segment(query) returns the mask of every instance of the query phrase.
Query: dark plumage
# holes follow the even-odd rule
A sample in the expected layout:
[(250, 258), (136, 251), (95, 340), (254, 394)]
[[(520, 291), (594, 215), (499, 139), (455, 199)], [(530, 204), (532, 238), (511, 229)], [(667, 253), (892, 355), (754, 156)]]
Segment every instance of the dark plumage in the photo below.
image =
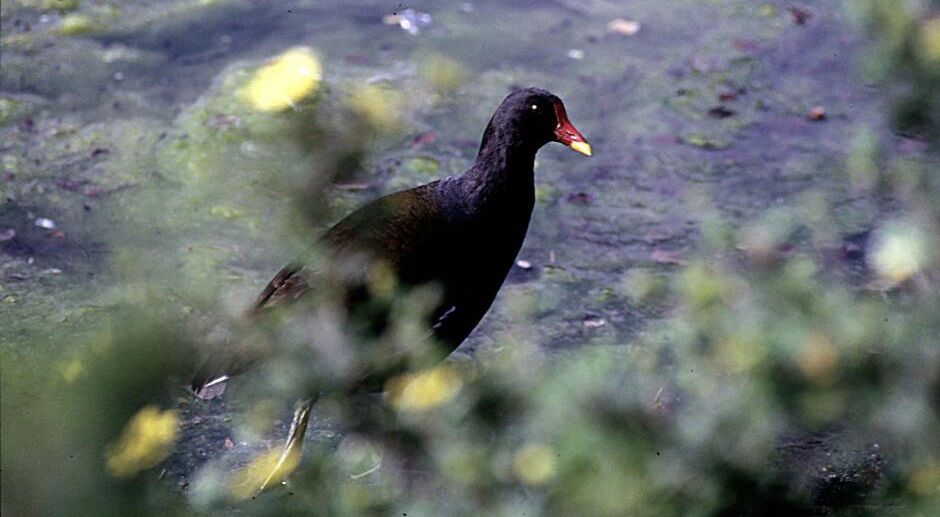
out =
[[(438, 342), (451, 351), (463, 341), (485, 314), (507, 274), (523, 242), (534, 204), (534, 159), (539, 148), (551, 141), (564, 139), (568, 144), (585, 141), (568, 122), (560, 99), (544, 89), (529, 88), (517, 91), (507, 97), (494, 114), (484, 134), (480, 150), (474, 165), (462, 175), (450, 177), (380, 198), (360, 208), (335, 225), (323, 236), (321, 243), (338, 261), (359, 254), (387, 263), (406, 287), (435, 282), (442, 290), (441, 300), (428, 322)], [(256, 309), (270, 306), (281, 300), (297, 298), (314, 282), (301, 265), (291, 265), (280, 271), (258, 297)]]
[[(590, 156), (590, 146), (568, 120), (561, 100), (546, 90), (529, 88), (513, 92), (500, 104), (484, 132), (480, 149), (474, 164), (464, 173), (380, 198), (363, 206), (329, 229), (321, 239), (320, 248), (327, 250), (331, 263), (356, 264), (349, 283), (346, 304), (352, 315), (367, 299), (366, 290), (359, 284), (373, 263), (380, 260), (395, 273), (400, 284), (407, 287), (434, 283), (439, 289), (441, 298), (430, 314), (426, 325), (446, 354), (457, 348), (479, 322), (489, 308), (512, 265), (525, 237), (534, 204), (534, 162), (537, 151), (550, 141), (557, 141)], [(261, 293), (254, 306), (257, 311), (297, 298), (317, 284), (317, 276), (299, 263), (283, 268)], [(306, 411), (299, 412), (294, 427), (306, 424)], [(289, 452), (296, 437), (294, 430), (284, 455)], [(303, 429), (297, 432), (302, 440)]]

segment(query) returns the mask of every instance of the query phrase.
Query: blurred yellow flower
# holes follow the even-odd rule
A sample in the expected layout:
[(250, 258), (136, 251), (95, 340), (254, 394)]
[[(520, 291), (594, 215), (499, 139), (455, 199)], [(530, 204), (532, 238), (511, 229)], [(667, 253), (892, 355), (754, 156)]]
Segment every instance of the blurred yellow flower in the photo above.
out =
[(322, 79), (322, 65), (312, 50), (306, 47), (296, 47), (285, 52), (257, 70), (243, 91), (244, 97), (255, 109), (268, 112), (280, 111), (293, 106), (316, 89)]
[(929, 263), (930, 245), (928, 237), (922, 229), (910, 222), (903, 223), (896, 222), (887, 225), (875, 236), (872, 257), (872, 264), (875, 270), (885, 279), (894, 283), (901, 283), (922, 270)]
[(145, 407), (136, 413), (127, 424), (117, 442), (109, 445), (106, 451), (106, 466), (109, 473), (116, 477), (124, 478), (133, 476), (140, 471), (154, 466), (165, 458), (177, 436), (179, 420), (177, 412), (173, 410), (161, 411), (158, 407), (151, 405)]
[(236, 500), (244, 500), (256, 495), (264, 488), (280, 482), (296, 469), (300, 462), (301, 455), (299, 449), (287, 454), (282, 464), (277, 465), (281, 458), (281, 452), (276, 450), (265, 453), (256, 458), (248, 465), (240, 469), (232, 475), (228, 485), (228, 490), (231, 497)]
[(361, 118), (376, 129), (383, 131), (388, 131), (399, 125), (400, 112), (402, 108), (402, 100), (400, 94), (390, 89), (374, 85), (364, 85), (353, 88), (346, 100), (349, 107)]
[(907, 484), (910, 491), (918, 495), (925, 496), (940, 494), (940, 463), (931, 458), (911, 472)]
[(920, 28), (920, 51), (929, 63), (934, 63), (940, 62), (940, 16), (936, 16), (927, 20)]
[(682, 285), (686, 301), (695, 309), (703, 309), (719, 301), (728, 294), (728, 287), (718, 272), (700, 263), (694, 263), (688, 267), (683, 274), (684, 278)]
[(60, 372), (62, 377), (65, 382), (70, 384), (77, 380), (78, 378), (84, 370), (84, 366), (81, 360), (77, 358), (73, 358), (69, 361), (61, 366)]
[(431, 85), (435, 92), (442, 94), (448, 94), (452, 93), (458, 89), (464, 80), (466, 75), (460, 64), (449, 57), (437, 54), (435, 54), (426, 58), (421, 65), (421, 73), (424, 79)]
[(797, 365), (805, 377), (818, 384), (826, 384), (832, 381), (839, 367), (840, 355), (835, 345), (823, 334), (819, 332), (811, 332), (803, 342), (796, 356)]
[(524, 483), (530, 485), (542, 485), (553, 479), (556, 473), (556, 461), (554, 449), (544, 444), (528, 444), (520, 449), (515, 455), (513, 465), (516, 476)]
[(401, 409), (408, 411), (424, 411), (441, 405), (453, 399), (462, 388), (462, 380), (458, 372), (451, 366), (441, 366), (428, 370), (412, 374), (406, 374), (390, 379), (386, 385), (386, 392), (392, 404)]
[(746, 372), (751, 370), (760, 364), (764, 358), (766, 351), (763, 343), (750, 342), (736, 336), (731, 336), (726, 339), (721, 340), (717, 345), (715, 352), (715, 358), (720, 365), (728, 372)]

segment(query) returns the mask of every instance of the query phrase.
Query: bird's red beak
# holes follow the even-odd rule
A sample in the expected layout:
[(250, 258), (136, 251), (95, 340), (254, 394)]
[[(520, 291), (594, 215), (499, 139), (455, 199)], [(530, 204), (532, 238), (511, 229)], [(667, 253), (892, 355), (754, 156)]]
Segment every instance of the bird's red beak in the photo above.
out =
[(575, 127), (571, 123), (568, 119), (564, 106), (561, 102), (555, 102), (554, 105), (555, 112), (558, 123), (554, 131), (556, 141), (565, 145), (578, 152), (588, 156), (592, 156), (592, 150), (590, 145)]

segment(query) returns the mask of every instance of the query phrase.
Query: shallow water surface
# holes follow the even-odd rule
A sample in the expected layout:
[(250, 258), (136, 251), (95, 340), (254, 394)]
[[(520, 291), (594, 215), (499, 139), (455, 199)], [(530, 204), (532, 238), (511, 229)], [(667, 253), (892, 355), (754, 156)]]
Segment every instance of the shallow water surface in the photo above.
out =
[[(863, 85), (853, 69), (858, 41), (840, 8), (821, 8), (808, 26), (794, 25), (780, 5), (743, 2), (674, 2), (492, 2), (409, 6), (431, 15), (431, 23), (414, 35), (381, 20), (398, 6), (384, 2), (353, 2), (339, 6), (315, 2), (137, 2), (105, 12), (99, 5), (80, 8), (94, 22), (87, 33), (69, 37), (53, 34), (62, 17), (12, 4), (4, 7), (5, 44), (2, 90), (11, 113), (5, 121), (3, 230), (14, 229), (17, 237), (4, 242), (5, 302), (12, 320), (2, 331), (10, 339), (62, 322), (74, 310), (93, 311), (107, 275), (108, 250), (123, 216), (121, 203), (188, 173), (179, 167), (213, 170), (220, 158), (186, 150), (187, 140), (200, 140), (197, 146), (246, 137), (226, 134), (222, 107), (209, 105), (225, 75), (294, 46), (309, 45), (323, 56), (327, 87), (341, 90), (356, 81), (387, 84), (409, 96), (400, 132), (379, 142), (360, 178), (369, 187), (356, 194), (337, 192), (338, 213), (381, 193), (461, 171), (471, 161), (488, 115), (507, 91), (518, 85), (541, 85), (558, 93), (566, 102), (572, 120), (592, 142), (596, 155), (588, 160), (553, 145), (540, 152), (538, 167), (538, 205), (522, 258), (533, 267), (517, 273), (500, 298), (536, 297), (539, 342), (556, 349), (592, 342), (626, 344), (643, 321), (656, 315), (641, 308), (623, 311), (622, 279), (631, 270), (669, 271), (694, 249), (699, 215), (688, 208), (700, 196), (711, 196), (731, 221), (748, 221), (775, 205), (794, 203), (810, 190), (849, 206), (846, 226), (866, 224), (865, 206), (855, 211), (836, 174), (857, 127), (880, 127), (880, 96)], [(284, 213), (259, 185), (287, 168), (300, 175), (310, 160), (295, 150), (294, 159), (250, 141), (235, 143), (245, 156), (235, 158), (238, 177), (223, 188), (249, 191), (257, 206), (248, 209), (215, 205), (189, 207), (203, 232), (211, 232), (217, 265), (238, 269), (246, 292), (253, 291), (285, 256), (266, 241)], [(460, 70), (458, 90), (439, 95), (429, 86), (422, 64), (441, 55)], [(617, 17), (640, 21), (640, 30), (632, 36), (610, 33), (606, 24)], [(814, 105), (826, 106), (827, 121), (814, 123), (805, 114)], [(481, 339), (506, 319), (498, 304)], [(34, 225), (39, 217), (51, 218), (63, 235)], [(165, 248), (149, 259), (173, 262), (175, 254)], [(597, 316), (609, 324), (586, 329), (583, 319)]]

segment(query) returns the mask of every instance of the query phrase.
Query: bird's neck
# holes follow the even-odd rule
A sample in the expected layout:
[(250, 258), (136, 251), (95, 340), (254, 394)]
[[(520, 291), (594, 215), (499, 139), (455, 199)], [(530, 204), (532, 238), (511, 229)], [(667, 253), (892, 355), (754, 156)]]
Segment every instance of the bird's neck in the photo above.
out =
[(537, 147), (521, 144), (518, 138), (489, 126), (484, 134), (479, 153), (474, 164), (464, 175), (463, 180), (468, 201), (478, 205), (490, 206), (508, 203), (524, 206), (534, 200), (534, 164)]

